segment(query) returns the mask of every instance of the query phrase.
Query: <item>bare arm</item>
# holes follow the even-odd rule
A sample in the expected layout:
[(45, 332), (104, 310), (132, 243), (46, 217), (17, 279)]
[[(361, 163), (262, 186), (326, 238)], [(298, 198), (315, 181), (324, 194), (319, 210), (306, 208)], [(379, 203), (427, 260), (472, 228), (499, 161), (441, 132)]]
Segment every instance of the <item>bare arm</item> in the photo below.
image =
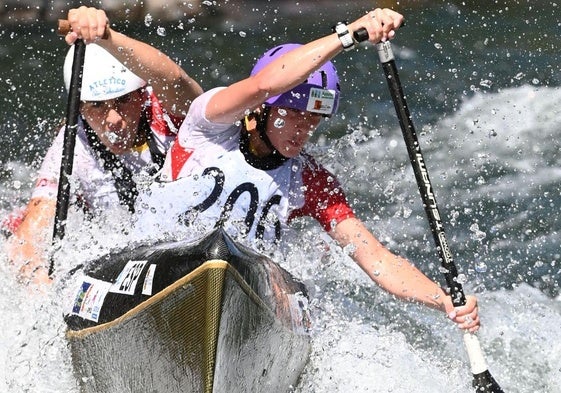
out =
[[(67, 43), (71, 44), (78, 38), (82, 38), (86, 43), (95, 42), (108, 51), (125, 65), (134, 73), (146, 81), (153, 88), (156, 95), (162, 102), (167, 111), (175, 115), (184, 116), (187, 112), (192, 100), (202, 93), (202, 88), (178, 65), (166, 55), (157, 49), (147, 44), (129, 37), (113, 30), (109, 27), (107, 16), (103, 10), (83, 6), (77, 9), (73, 9), (68, 12), (68, 18), (72, 31), (65, 38)], [(107, 39), (100, 39), (107, 28)]]
[(52, 231), (53, 224), (56, 206), (56, 200), (44, 198), (32, 198), (26, 208), (24, 219), (15, 232), (6, 243), (6, 252), (10, 262), (19, 270), (19, 277), (22, 281), (27, 282), (31, 281), (37, 284), (50, 282), (46, 257), (47, 251), (51, 245)]
[[(305, 81), (310, 74), (342, 51), (342, 45), (336, 34), (330, 34), (293, 50), (269, 64), (256, 74), (234, 84), (220, 91), (212, 97), (206, 110), (206, 117), (212, 122), (229, 123), (237, 121), (248, 111), (252, 111), (268, 98), (287, 91)], [(403, 16), (389, 9), (377, 9), (348, 25), (349, 31), (353, 32), (362, 27), (366, 28), (369, 34), (369, 42), (376, 43), (383, 39), (392, 38), (395, 30), (402, 24)], [(376, 14), (376, 19), (372, 17)]]
[(355, 261), (368, 275), (374, 281), (385, 290), (401, 299), (421, 303), (432, 308), (443, 311), (462, 328), (474, 331), (479, 328), (479, 320), (477, 304), (474, 297), (468, 296), (468, 303), (462, 307), (454, 308), (450, 297), (443, 291), (439, 285), (431, 280), (407, 260), (392, 253), (377, 240), (364, 225), (361, 221), (355, 218), (349, 218), (338, 224), (329, 234), (343, 247), (352, 244), (354, 251), (352, 256)]

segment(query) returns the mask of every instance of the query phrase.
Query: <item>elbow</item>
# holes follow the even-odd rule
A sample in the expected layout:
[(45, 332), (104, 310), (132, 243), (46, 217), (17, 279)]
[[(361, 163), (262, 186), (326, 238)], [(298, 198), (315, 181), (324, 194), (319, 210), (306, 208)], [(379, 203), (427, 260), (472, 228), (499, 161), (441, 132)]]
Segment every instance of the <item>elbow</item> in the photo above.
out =
[(260, 101), (262, 102), (266, 101), (269, 97), (282, 93), (282, 91), (278, 91), (274, 89), (274, 79), (262, 73), (259, 73), (250, 77), (251, 81), (250, 85), (254, 87), (255, 91), (253, 93), (254, 97), (259, 97)]
[(200, 95), (204, 92), (200, 84), (190, 77), (182, 70), (178, 70), (174, 75), (170, 77), (168, 84), (173, 91), (183, 91), (187, 93), (187, 96), (191, 101)]

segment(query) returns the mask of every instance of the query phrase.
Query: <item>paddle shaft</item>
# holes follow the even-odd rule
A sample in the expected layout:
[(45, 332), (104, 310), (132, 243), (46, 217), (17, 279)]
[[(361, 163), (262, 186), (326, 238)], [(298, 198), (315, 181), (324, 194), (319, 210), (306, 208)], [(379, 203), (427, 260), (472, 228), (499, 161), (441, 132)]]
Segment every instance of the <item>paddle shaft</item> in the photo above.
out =
[(454, 306), (465, 306), (466, 300), (462, 285), (458, 281), (458, 272), (449, 248), (440, 214), (417, 136), (408, 107), (406, 103), (389, 42), (378, 44), (377, 47), (394, 105), (402, 131), (409, 157), (415, 176), (437, 248), (445, 279), (450, 291)]
[[(398, 118), (417, 183), (434, 238), (446, 281), (449, 288), (454, 306), (461, 306), (466, 304), (466, 298), (462, 286), (458, 281), (458, 273), (446, 237), (441, 217), (425, 163), (417, 136), (405, 98), (390, 43), (387, 41), (376, 45)], [(488, 370), (477, 336), (466, 331), (464, 339), (474, 378), (473, 385), (478, 393), (503, 393), (503, 391)]]
[[(79, 39), (74, 44), (74, 53), (69, 91), (67, 104), (66, 121), (59, 179), (53, 233), (53, 242), (63, 239), (65, 232), (65, 225), (68, 211), (70, 192), (70, 184), (69, 179), (73, 170), (73, 160), (80, 105), (80, 93), (82, 82), (82, 76), (85, 53), (85, 43)], [(49, 276), (54, 272), (54, 262), (51, 257), (49, 268)]]

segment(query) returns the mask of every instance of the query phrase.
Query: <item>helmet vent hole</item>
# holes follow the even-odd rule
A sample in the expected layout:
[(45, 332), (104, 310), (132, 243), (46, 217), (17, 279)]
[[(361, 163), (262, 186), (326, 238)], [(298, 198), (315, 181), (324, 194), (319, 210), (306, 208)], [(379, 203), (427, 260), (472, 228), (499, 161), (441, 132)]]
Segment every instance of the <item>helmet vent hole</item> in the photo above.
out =
[(327, 89), (328, 85), (327, 84), (327, 75), (325, 71), (323, 70), (321, 70), (320, 73), (321, 74), (322, 86), (325, 89)]
[(278, 47), (269, 54), (270, 57), (274, 57), (277, 52), (283, 48), (283, 46), (280, 46)]

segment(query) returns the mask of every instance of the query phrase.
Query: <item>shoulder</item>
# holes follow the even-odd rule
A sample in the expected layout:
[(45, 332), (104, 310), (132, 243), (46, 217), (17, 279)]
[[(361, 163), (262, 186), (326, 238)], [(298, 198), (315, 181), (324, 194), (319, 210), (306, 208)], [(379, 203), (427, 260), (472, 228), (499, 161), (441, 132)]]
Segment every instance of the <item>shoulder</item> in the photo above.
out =
[(195, 99), (191, 105), (186, 117), (186, 121), (187, 120), (198, 123), (215, 124), (207, 119), (206, 114), (206, 109), (212, 97), (219, 91), (226, 87), (218, 87), (207, 91), (202, 94)]
[(340, 188), (340, 184), (334, 174), (327, 169), (312, 156), (306, 153), (301, 154), (302, 162), (302, 175), (304, 184), (314, 189), (320, 186), (325, 192), (325, 187), (331, 188)]
[(292, 217), (303, 216), (307, 215), (315, 218), (326, 231), (330, 231), (332, 225), (340, 222), (350, 217), (354, 217), (354, 213), (347, 200), (344, 192), (339, 182), (333, 173), (328, 170), (315, 159), (311, 156), (307, 154), (302, 154), (302, 178), (305, 201), (303, 207), (293, 212)]
[(160, 135), (163, 137), (175, 136), (185, 117), (172, 114), (162, 106), (161, 102), (158, 97), (154, 94), (153, 89), (149, 86), (147, 86), (145, 92), (146, 105), (145, 114), (147, 120), (153, 133)]
[[(64, 148), (65, 130), (65, 126), (62, 126), (59, 130), (50, 146), (49, 147), (43, 159), (43, 166), (55, 165), (57, 168), (60, 167), (61, 158)], [(79, 121), (78, 124), (74, 148), (74, 158), (80, 159), (85, 156), (91, 155), (91, 152), (82, 121)]]
[(232, 123), (226, 124), (216, 123), (207, 119), (206, 114), (206, 109), (209, 104), (210, 99), (219, 91), (225, 87), (219, 87), (207, 91), (195, 99), (191, 105), (188, 113), (179, 130), (178, 138), (182, 146), (196, 145), (200, 142), (196, 141), (201, 137), (204, 139), (228, 133), (227, 137), (229, 138), (235, 133), (239, 131), (239, 127)]
[(196, 98), (193, 102), (190, 108), (189, 113), (190, 114), (194, 112), (201, 112), (201, 115), (206, 121), (210, 121), (206, 117), (205, 112), (206, 114), (206, 109), (209, 104), (209, 102), (213, 96), (217, 94), (220, 91), (225, 89), (227, 87), (216, 87), (205, 92)]

